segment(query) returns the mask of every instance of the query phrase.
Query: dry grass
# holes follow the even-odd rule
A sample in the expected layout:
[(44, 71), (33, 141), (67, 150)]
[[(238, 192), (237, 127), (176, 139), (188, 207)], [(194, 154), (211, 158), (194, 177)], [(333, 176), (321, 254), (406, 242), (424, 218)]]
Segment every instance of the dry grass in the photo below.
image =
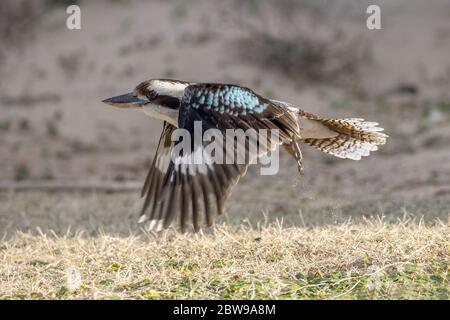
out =
[(80, 233), (74, 236), (64, 237), (48, 234), (34, 235), (19, 233), (0, 245), (0, 299), (24, 298), (29, 299), (55, 298), (70, 299), (183, 299), (187, 298), (200, 299), (252, 299), (256, 298), (295, 299), (352, 299), (357, 298), (368, 299), (416, 298), (449, 299), (449, 286), (450, 228), (442, 222), (430, 225), (406, 220), (391, 225), (377, 219), (358, 224), (340, 224), (309, 228), (284, 228), (278, 224), (264, 226), (259, 229), (219, 225), (212, 233), (203, 235), (183, 235), (170, 231), (162, 236), (148, 235), (117, 237), (103, 235), (88, 237)]

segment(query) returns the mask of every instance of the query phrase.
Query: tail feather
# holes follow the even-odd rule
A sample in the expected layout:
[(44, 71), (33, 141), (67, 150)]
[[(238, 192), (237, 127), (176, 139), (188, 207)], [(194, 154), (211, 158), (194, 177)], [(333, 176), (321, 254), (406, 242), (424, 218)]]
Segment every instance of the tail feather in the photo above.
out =
[(272, 100), (272, 103), (283, 106), (299, 116), (300, 141), (318, 149), (324, 152), (340, 158), (356, 160), (360, 160), (362, 156), (367, 156), (372, 152), (378, 150), (378, 146), (386, 143), (388, 136), (382, 132), (384, 129), (378, 126), (378, 122), (370, 122), (360, 118), (334, 119), (323, 119), (311, 113), (306, 112), (294, 105), (286, 102), (276, 100)]
[(301, 141), (314, 147), (324, 152), (340, 158), (345, 158), (355, 160), (360, 160), (362, 156), (367, 156), (372, 152), (378, 150), (378, 146), (386, 143), (387, 135), (381, 132), (384, 128), (378, 127), (378, 123), (374, 122), (367, 122), (360, 118), (338, 119), (324, 119), (316, 118), (312, 121), (316, 121), (335, 133), (333, 136), (315, 138), (310, 136), (303, 139)]

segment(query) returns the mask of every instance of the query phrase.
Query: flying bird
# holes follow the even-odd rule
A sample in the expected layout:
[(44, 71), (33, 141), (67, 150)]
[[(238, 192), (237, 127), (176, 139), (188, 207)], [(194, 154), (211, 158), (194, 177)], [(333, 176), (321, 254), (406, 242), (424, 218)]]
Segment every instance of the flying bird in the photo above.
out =
[[(241, 145), (233, 143), (232, 149), (223, 152), (235, 152), (239, 149), (244, 149), (246, 156), (244, 163), (230, 163), (182, 161), (184, 159), (193, 159), (197, 155), (203, 155), (207, 146), (206, 142), (194, 145), (190, 151), (174, 152), (178, 142), (171, 137), (178, 127), (194, 135), (195, 123), (200, 121), (202, 130), (216, 129), (223, 133), (228, 129), (256, 130), (265, 129), (270, 132), (277, 130), (277, 139), (272, 139), (270, 135), (265, 144), (267, 153), (280, 145), (295, 159), (300, 173), (303, 173), (302, 156), (299, 144), (303, 143), (339, 158), (357, 160), (377, 150), (378, 146), (386, 143), (387, 136), (376, 122), (367, 122), (359, 118), (337, 119), (326, 119), (304, 111), (290, 103), (266, 98), (248, 88), (230, 84), (208, 83), (196, 83), (167, 79), (152, 79), (141, 83), (131, 92), (104, 100), (103, 102), (118, 108), (137, 109), (149, 116), (163, 121), (163, 127), (158, 146), (143, 186), (141, 196), (145, 199), (138, 222), (147, 222), (150, 230), (160, 231), (169, 227), (177, 220), (183, 233), (191, 222), (196, 233), (204, 223), (209, 226), (213, 225), (215, 217), (223, 213), (225, 201), (240, 178), (246, 173), (250, 160), (262, 156), (257, 148), (257, 155), (248, 143)], [(225, 147), (225, 142), (221, 141), (220, 147)]]

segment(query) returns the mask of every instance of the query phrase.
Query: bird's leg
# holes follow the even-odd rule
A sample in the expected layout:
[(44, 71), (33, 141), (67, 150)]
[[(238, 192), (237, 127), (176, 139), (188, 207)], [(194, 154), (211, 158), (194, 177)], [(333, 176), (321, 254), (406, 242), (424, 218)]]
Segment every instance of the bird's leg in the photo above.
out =
[(293, 147), (294, 155), (297, 162), (299, 172), (302, 176), (304, 173), (302, 161), (303, 158), (301, 150), (295, 138), (294, 137), (292, 143)]

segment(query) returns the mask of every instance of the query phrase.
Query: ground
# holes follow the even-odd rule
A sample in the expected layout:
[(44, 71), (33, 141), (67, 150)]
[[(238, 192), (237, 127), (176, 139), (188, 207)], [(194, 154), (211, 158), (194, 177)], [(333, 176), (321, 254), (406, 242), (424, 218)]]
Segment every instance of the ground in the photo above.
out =
[[(437, 203), (428, 203), (424, 200), (406, 204), (379, 202), (386, 205), (384, 218), (377, 214), (363, 215), (357, 212), (370, 212), (375, 205), (371, 203), (358, 205), (353, 208), (345, 207), (339, 212), (325, 208), (306, 208), (294, 214), (281, 209), (250, 216), (229, 213), (213, 229), (197, 234), (190, 233), (183, 235), (173, 229), (163, 234), (147, 233), (137, 227), (136, 216), (140, 205), (134, 194), (68, 194), (20, 193), (2, 197), (1, 223), (6, 239), (0, 244), (0, 299), (212, 299), (449, 299), (449, 284), (450, 229), (446, 217), (440, 213), (449, 211), (450, 199)], [(418, 218), (420, 212), (433, 213), (434, 217)]]
[(449, 299), (448, 263), (449, 245), (449, 229), (447, 225), (438, 224), (432, 227), (404, 221), (394, 225), (377, 220), (363, 224), (341, 224), (313, 228), (297, 227), (284, 227), (280, 224), (264, 226), (254, 229), (247, 226), (238, 229), (223, 225), (217, 226), (211, 234), (193, 236), (170, 232), (161, 237), (146, 235), (122, 237), (113, 237), (103, 234), (94, 238), (81, 234), (68, 237), (60, 237), (50, 234), (32, 235), (19, 233), (13, 239), (2, 244), (0, 271), (2, 283), (0, 298), (13, 299), (19, 298), (34, 299), (49, 298), (86, 299), (297, 299)]
[[(6, 1), (0, 9), (0, 34), (5, 45), (0, 48), (0, 163), (0, 298), (384, 298), (425, 298), (448, 299), (450, 184), (450, 56), (450, 4), (445, 0), (421, 1), (417, 0), (375, 1), (382, 8), (382, 30), (368, 30), (365, 25), (367, 1), (342, 0), (338, 2), (288, 1), (175, 1), (81, 1), (82, 30), (70, 31), (65, 28), (66, 9), (55, 1), (35, 1), (33, 6), (13, 9), (20, 1)], [(152, 157), (163, 124), (134, 112), (115, 110), (99, 102), (107, 97), (131, 91), (139, 82), (151, 78), (170, 78), (207, 82), (227, 82), (248, 86), (264, 96), (285, 100), (324, 117), (360, 117), (379, 122), (390, 137), (387, 144), (369, 158), (357, 162), (340, 160), (303, 146), (305, 175), (299, 177), (294, 161), (281, 152), (280, 171), (276, 176), (260, 176), (258, 168), (251, 168), (235, 189), (217, 229), (200, 235), (170, 233), (158, 236), (146, 234), (136, 222), (140, 206), (139, 190)], [(80, 270), (81, 283), (71, 289), (66, 278), (67, 270)]]

